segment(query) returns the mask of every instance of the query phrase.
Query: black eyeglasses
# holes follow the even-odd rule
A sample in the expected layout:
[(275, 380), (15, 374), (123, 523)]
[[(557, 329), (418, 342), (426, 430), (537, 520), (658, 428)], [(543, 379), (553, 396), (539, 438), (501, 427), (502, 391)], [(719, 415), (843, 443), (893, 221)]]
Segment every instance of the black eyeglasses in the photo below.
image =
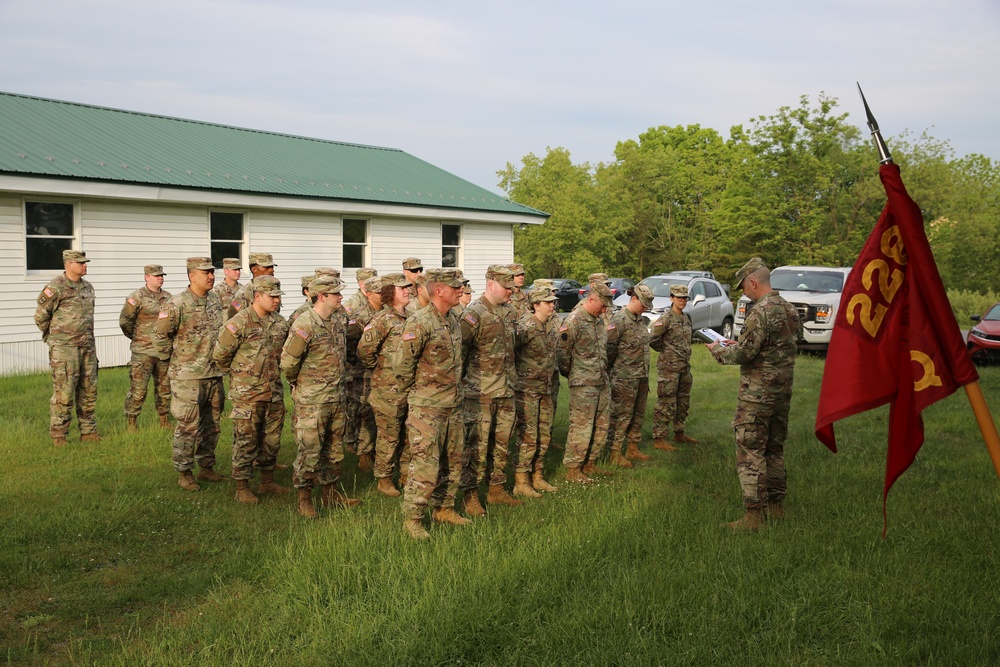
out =
[(424, 267), (418, 267), (414, 269), (409, 269), (408, 271), (416, 273), (422, 273), (424, 269), (422, 268)]

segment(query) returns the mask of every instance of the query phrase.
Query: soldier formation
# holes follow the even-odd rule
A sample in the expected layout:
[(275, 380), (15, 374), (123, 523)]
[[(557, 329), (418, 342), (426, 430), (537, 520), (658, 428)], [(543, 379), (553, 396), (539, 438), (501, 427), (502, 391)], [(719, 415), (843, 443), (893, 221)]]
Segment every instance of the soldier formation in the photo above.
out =
[[(569, 428), (563, 456), (566, 483), (589, 484), (595, 475), (614, 475), (601, 461), (623, 470), (650, 458), (639, 449), (649, 389), (650, 348), (659, 351), (653, 447), (671, 452), (677, 444), (698, 444), (685, 431), (691, 387), (691, 324), (683, 312), (688, 296), (684, 285), (671, 288), (671, 307), (648, 330), (641, 315), (652, 307), (653, 293), (642, 283), (629, 289), (630, 302), (612, 317), (607, 313), (613, 298), (604, 273), (591, 275), (588, 296), (560, 322), (551, 281), (538, 280), (525, 292), (523, 265), (490, 265), (484, 293), (474, 302), (468, 282), (459, 269), (425, 269), (417, 257), (403, 259), (402, 272), (379, 276), (373, 268), (357, 270), (358, 292), (345, 302), (340, 270), (323, 266), (300, 280), (305, 301), (287, 320), (279, 313), (283, 294), (270, 253), (250, 253), (252, 280), (241, 286), (239, 259), (224, 259), (225, 281), (215, 285), (215, 267), (208, 256), (187, 259), (188, 288), (176, 297), (163, 290), (163, 266), (146, 265), (143, 287), (127, 296), (120, 315), (121, 331), (131, 339), (130, 384), (124, 407), (127, 431), (133, 432), (152, 378), (155, 408), (165, 429), (174, 416), (172, 459), (181, 489), (198, 492), (201, 483), (225, 480), (215, 467), (224, 392), (223, 376), (228, 376), (233, 434), (231, 473), (239, 503), (257, 504), (259, 494), (289, 494), (274, 478), (285, 416), (283, 375), (295, 404), (291, 422), (296, 448), (292, 476), (300, 516), (316, 519), (315, 491), (323, 507), (358, 505), (337, 487), (345, 452), (358, 456), (358, 471), (374, 473), (379, 493), (401, 498), (405, 530), (416, 540), (430, 537), (424, 523), (429, 508), (433, 521), (461, 526), (486, 513), (485, 505), (514, 505), (559, 490), (542, 475), (549, 446), (561, 374), (569, 384)], [(755, 257), (737, 273), (737, 283), (753, 301), (743, 339), (708, 346), (718, 362), (741, 364), (741, 380), (734, 428), (746, 516), (726, 525), (737, 530), (758, 530), (766, 519), (784, 515), (784, 450), (799, 322), (794, 308), (769, 288), (769, 270)], [(94, 415), (97, 387), (93, 288), (84, 278), (89, 260), (81, 251), (64, 251), (65, 273), (46, 285), (39, 297), (35, 320), (49, 346), (53, 380), (50, 433), (55, 446), (65, 445), (74, 403), (83, 441), (100, 440)], [(261, 477), (256, 492), (249, 486), (257, 470)]]

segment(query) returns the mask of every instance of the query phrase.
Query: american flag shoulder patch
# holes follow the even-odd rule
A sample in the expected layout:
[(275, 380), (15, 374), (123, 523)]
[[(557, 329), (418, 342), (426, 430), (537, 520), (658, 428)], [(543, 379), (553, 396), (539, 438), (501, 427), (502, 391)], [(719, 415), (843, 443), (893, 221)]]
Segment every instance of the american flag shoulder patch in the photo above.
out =
[(404, 332), (401, 338), (405, 341), (410, 340), (414, 340), (416, 337), (416, 333), (414, 332)]
[(616, 325), (615, 323), (611, 323), (607, 325), (607, 330), (610, 331), (616, 329)]
[(568, 330), (568, 324), (564, 324), (560, 326), (559, 330), (560, 332), (564, 332)]
[(365, 326), (363, 330), (364, 331), (366, 332), (373, 328), (374, 324), (371, 322)]
[(472, 325), (475, 326), (478, 322), (477, 318), (471, 313), (467, 313), (462, 317)]
[(302, 339), (308, 341), (310, 335), (306, 331), (300, 328), (296, 328), (293, 333), (298, 336)]
[(231, 302), (231, 306), (237, 311), (241, 310), (242, 306), (238, 301), (234, 300)]
[(168, 311), (164, 310), (159, 312), (158, 319), (164, 319), (168, 317)]
[(130, 297), (126, 299), (128, 303), (133, 306), (137, 306), (138, 305), (136, 300)]
[(49, 297), (50, 298), (54, 296), (54, 294), (52, 290), (48, 287), (45, 287), (43, 291), (45, 295)]
[(348, 326), (353, 325), (357, 323), (357, 319), (350, 319), (348, 322)]
[(232, 334), (236, 335), (237, 333), (236, 325), (231, 322), (226, 324), (226, 327)]

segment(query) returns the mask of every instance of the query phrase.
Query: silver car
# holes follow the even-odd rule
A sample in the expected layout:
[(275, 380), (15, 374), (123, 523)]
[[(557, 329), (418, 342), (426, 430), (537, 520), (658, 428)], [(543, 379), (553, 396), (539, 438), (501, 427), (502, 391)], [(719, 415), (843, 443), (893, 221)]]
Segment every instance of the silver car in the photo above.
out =
[[(734, 307), (722, 285), (717, 281), (704, 275), (687, 275), (680, 273), (669, 273), (647, 277), (640, 282), (652, 290), (654, 297), (652, 308), (642, 315), (651, 329), (653, 323), (663, 312), (671, 307), (670, 290), (671, 285), (688, 285), (689, 301), (684, 310), (694, 329), (711, 328), (727, 338), (734, 338)], [(623, 293), (614, 300), (615, 307), (619, 308), (627, 305), (631, 297)]]

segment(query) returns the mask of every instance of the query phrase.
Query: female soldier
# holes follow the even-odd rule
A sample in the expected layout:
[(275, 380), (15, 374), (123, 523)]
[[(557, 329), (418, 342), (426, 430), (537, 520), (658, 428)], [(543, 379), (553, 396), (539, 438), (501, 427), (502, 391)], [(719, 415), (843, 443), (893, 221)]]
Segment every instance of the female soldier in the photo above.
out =
[(615, 315), (608, 326), (607, 355), (611, 378), (611, 395), (612, 415), (608, 438), (611, 452), (611, 463), (624, 468), (634, 467), (630, 460), (646, 460), (651, 458), (639, 450), (649, 390), (649, 332), (641, 314), (652, 307), (653, 295), (649, 287), (639, 284), (628, 289), (627, 293), (631, 298), (628, 304)]

